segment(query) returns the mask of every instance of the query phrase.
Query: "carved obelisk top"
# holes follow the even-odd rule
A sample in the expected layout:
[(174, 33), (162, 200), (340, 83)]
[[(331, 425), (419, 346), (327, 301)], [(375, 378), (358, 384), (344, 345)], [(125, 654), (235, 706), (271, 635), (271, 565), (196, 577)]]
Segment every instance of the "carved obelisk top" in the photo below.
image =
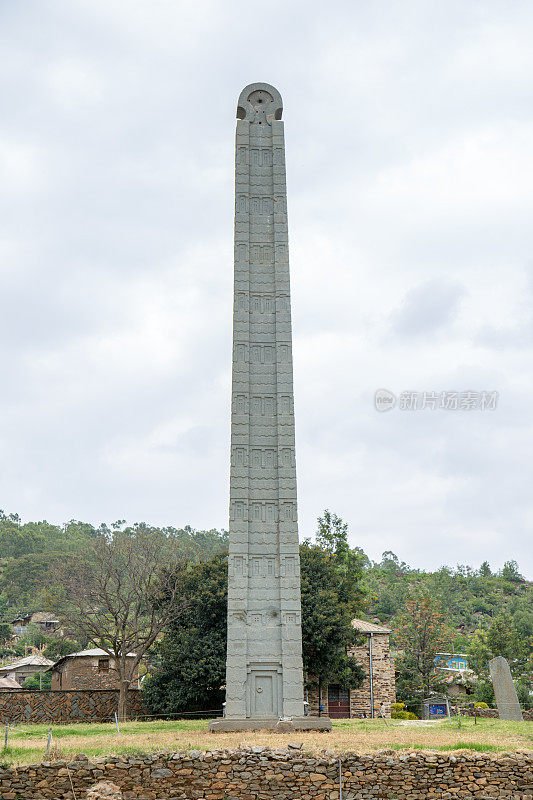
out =
[(211, 730), (229, 730), (278, 726), (281, 718), (292, 718), (294, 728), (329, 728), (329, 720), (304, 717), (299, 555), (297, 517), (291, 327), (285, 156), (281, 95), (270, 84), (254, 83), (242, 90), (237, 107), (235, 193), (235, 237), (230, 494), (228, 593), (228, 640), (226, 678), (226, 719), (211, 721)]
[(264, 83), (254, 83), (246, 87), (240, 94), (237, 107), (237, 119), (245, 119), (252, 123), (268, 123), (269, 119), (281, 120), (283, 107), (282, 99), (280, 93), (271, 85)]

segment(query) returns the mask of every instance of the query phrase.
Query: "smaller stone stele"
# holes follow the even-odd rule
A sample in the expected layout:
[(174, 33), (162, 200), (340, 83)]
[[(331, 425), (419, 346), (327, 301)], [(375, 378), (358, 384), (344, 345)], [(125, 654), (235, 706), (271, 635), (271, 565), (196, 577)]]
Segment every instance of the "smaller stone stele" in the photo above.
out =
[(271, 730), (278, 733), (291, 733), (297, 731), (304, 731), (308, 730), (321, 731), (331, 731), (332, 727), (331, 720), (327, 717), (315, 717), (306, 716), (297, 718), (282, 718), (278, 719), (272, 718), (265, 719), (257, 718), (245, 718), (235, 719), (226, 717), (209, 721), (209, 730), (212, 732), (221, 732), (267, 730)]
[(523, 721), (522, 711), (519, 703), (515, 687), (507, 660), (503, 656), (499, 656), (489, 661), (489, 668), (499, 715), (499, 719), (510, 721)]

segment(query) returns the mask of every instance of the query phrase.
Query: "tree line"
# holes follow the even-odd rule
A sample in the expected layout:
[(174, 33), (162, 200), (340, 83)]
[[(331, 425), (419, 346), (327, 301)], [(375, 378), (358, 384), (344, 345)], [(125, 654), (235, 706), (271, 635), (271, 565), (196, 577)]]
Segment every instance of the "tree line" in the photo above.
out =
[[(141, 523), (129, 526), (123, 521), (96, 527), (74, 520), (61, 527), (44, 522), (22, 524), (17, 515), (0, 514), (0, 606), (2, 654), (13, 653), (24, 644), (40, 645), (52, 659), (89, 645), (102, 647), (121, 663), (121, 709), (124, 714), (127, 690), (137, 663), (143, 662), (145, 697), (156, 714), (221, 707), (225, 667), (227, 578), (226, 531), (196, 531), (191, 528), (158, 528)], [(468, 653), (470, 664), (480, 679), (470, 688), (477, 698), (491, 702), (491, 686), (487, 679), (488, 659), (503, 654), (509, 661), (526, 706), (529, 701), (533, 636), (533, 586), (520, 575), (518, 565), (511, 560), (495, 573), (486, 562), (477, 570), (462, 566), (441, 568), (433, 572), (412, 569), (389, 550), (375, 563), (360, 548), (349, 545), (348, 525), (327, 510), (318, 520), (314, 540), (305, 539), (300, 547), (302, 586), (302, 624), (304, 667), (309, 681), (339, 683), (346, 687), (359, 685), (364, 673), (348, 653), (358, 636), (351, 623), (354, 615), (391, 626), (391, 643), (396, 660), (398, 700), (413, 702), (442, 686), (442, 675), (435, 667), (435, 654), (440, 651)], [(11, 643), (8, 623), (19, 611), (52, 610), (61, 621), (66, 636), (51, 637), (33, 628), (27, 635), (32, 641)], [(124, 656), (129, 650), (137, 654), (136, 665)]]

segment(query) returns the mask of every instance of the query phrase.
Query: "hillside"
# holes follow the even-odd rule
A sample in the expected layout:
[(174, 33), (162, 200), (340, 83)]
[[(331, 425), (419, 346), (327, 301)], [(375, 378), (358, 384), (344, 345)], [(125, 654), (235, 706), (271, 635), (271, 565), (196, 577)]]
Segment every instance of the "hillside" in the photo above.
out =
[[(123, 520), (109, 526), (102, 524), (97, 528), (87, 523), (72, 520), (61, 526), (51, 524), (45, 521), (22, 523), (19, 516), (15, 514), (8, 515), (0, 510), (0, 621), (9, 621), (20, 612), (34, 610), (46, 610), (50, 604), (48, 597), (51, 571), (55, 562), (67, 553), (83, 553), (91, 539), (104, 535), (117, 528), (127, 531), (142, 528), (156, 531), (177, 542), (180, 555), (184, 560), (195, 561), (225, 549), (227, 544), (227, 532), (214, 530), (198, 531), (188, 526), (179, 529), (171, 527), (158, 529), (139, 522), (129, 528)], [(61, 609), (53, 608), (56, 613)]]
[(434, 572), (412, 569), (391, 552), (385, 552), (380, 562), (366, 562), (367, 613), (385, 623), (391, 623), (405, 603), (406, 599), (414, 589), (425, 589), (439, 601), (451, 631), (449, 648), (459, 652), (468, 648), (475, 630), (487, 628), (496, 617), (504, 615), (511, 618), (513, 626), (524, 641), (533, 636), (533, 583), (525, 580), (520, 574), (518, 565), (513, 561), (508, 561), (500, 572), (493, 572), (486, 561), (478, 571), (462, 564), (455, 567), (443, 566)]
[[(362, 613), (369, 619), (378, 620), (393, 627), (392, 645), (395, 646), (395, 624), (409, 597), (417, 590), (425, 590), (439, 603), (446, 623), (446, 650), (458, 652), (473, 652), (486, 631), (500, 627), (500, 635), (515, 640), (521, 663), (525, 664), (532, 651), (533, 635), (533, 584), (522, 577), (517, 563), (509, 560), (499, 572), (493, 572), (486, 561), (477, 571), (468, 566), (442, 567), (435, 571), (414, 570), (391, 552), (385, 552), (380, 562), (372, 562), (359, 548), (355, 548), (363, 567), (362, 588), (364, 592)], [(124, 521), (96, 527), (84, 522), (72, 520), (60, 526), (43, 521), (22, 523), (16, 514), (8, 515), (0, 511), (0, 622), (9, 623), (21, 612), (49, 610), (60, 616), (62, 611), (51, 600), (50, 587), (54, 564), (67, 553), (82, 553), (95, 537), (104, 536), (117, 529), (128, 531), (147, 529), (177, 542), (180, 555), (186, 560), (196, 562), (227, 548), (227, 532), (218, 530), (198, 531), (188, 526), (181, 528), (168, 527), (160, 529), (141, 523), (128, 527)]]

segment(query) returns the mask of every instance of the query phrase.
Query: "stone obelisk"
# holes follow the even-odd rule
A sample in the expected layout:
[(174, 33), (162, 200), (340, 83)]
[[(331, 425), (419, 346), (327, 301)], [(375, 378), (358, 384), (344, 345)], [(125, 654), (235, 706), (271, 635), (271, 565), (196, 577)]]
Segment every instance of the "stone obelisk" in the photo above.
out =
[(225, 719), (212, 721), (211, 730), (243, 729), (282, 726), (305, 727), (328, 727), (329, 721), (304, 716), (299, 557), (298, 541), (288, 239), (284, 137), (281, 96), (275, 88), (262, 82), (248, 85), (240, 94), (237, 110), (235, 211), (235, 245), (229, 545), (228, 636)]

